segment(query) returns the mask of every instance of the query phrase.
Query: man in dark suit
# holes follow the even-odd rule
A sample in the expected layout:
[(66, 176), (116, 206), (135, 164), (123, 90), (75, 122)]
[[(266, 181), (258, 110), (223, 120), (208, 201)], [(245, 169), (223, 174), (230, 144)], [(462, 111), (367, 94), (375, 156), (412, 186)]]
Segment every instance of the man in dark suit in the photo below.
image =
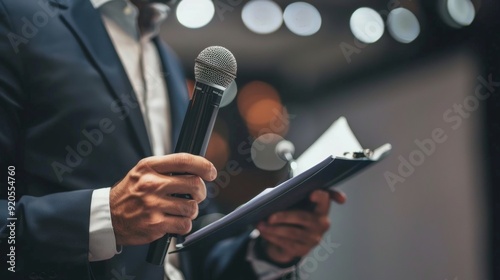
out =
[[(198, 203), (206, 198), (204, 181), (214, 180), (217, 172), (211, 163), (200, 157), (185, 154), (167, 155), (178, 137), (188, 100), (181, 68), (171, 50), (160, 41), (148, 22), (136, 31), (136, 22), (147, 21), (144, 16), (151, 13), (148, 1), (113, 0), (0, 0), (0, 172), (11, 176), (1, 182), (0, 218), (2, 257), (7, 259), (2, 261), (1, 279), (162, 279), (166, 269), (145, 263), (147, 244), (166, 233), (185, 234), (191, 230), (191, 222), (198, 214)], [(198, 258), (181, 258), (180, 267), (186, 279), (270, 279), (287, 272), (317, 244), (328, 227), (329, 193), (315, 192), (310, 199), (317, 204), (315, 212), (296, 210), (279, 213), (259, 225), (262, 242), (252, 243), (248, 234), (229, 239), (196, 254)], [(157, 79), (150, 79), (144, 68), (145, 62), (158, 63), (158, 69), (152, 69)], [(176, 199), (168, 194), (191, 193), (192, 200)], [(173, 172), (187, 172), (193, 176), (166, 176)], [(140, 59), (135, 61), (127, 55), (139, 51)], [(133, 23), (126, 20), (138, 11)], [(333, 199), (341, 202), (344, 198), (336, 194)], [(119, 43), (130, 39), (131, 45)]]

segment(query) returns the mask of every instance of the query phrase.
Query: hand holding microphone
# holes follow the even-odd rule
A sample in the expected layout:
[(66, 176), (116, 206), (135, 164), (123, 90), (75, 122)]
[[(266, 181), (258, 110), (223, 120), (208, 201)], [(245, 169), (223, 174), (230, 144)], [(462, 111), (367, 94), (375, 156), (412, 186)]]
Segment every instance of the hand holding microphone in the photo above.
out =
[[(214, 166), (205, 158), (184, 153), (145, 158), (129, 171), (127, 175), (110, 190), (110, 208), (113, 228), (117, 245), (142, 245), (153, 241), (163, 236), (165, 232), (180, 234), (187, 234), (191, 229), (191, 221), (198, 215), (198, 203), (206, 199), (206, 189), (203, 180), (210, 181), (215, 180), (217, 171)], [(189, 200), (173, 197), (171, 195), (180, 192), (188, 194), (193, 198)], [(187, 176), (169, 176), (173, 173), (188, 173), (193, 175)]]
[[(194, 92), (187, 111), (175, 149), (174, 153), (187, 153), (201, 156), (205, 155), (208, 144), (218, 112), (220, 102), (225, 89), (232, 83), (236, 76), (237, 65), (234, 57), (231, 52), (222, 47), (215, 46), (207, 48), (200, 53), (195, 61), (195, 76), (196, 82), (194, 86)], [(150, 264), (162, 265), (168, 249), (171, 239), (177, 232), (169, 231), (165, 231), (167, 234), (151, 243), (148, 251), (147, 260)], [(181, 189), (173, 195), (173, 199), (182, 199), (197, 203), (202, 202), (196, 200), (190, 193)], [(177, 172), (171, 175), (184, 175), (187, 173)], [(175, 177), (185, 177), (183, 176), (172, 176)], [(182, 233), (183, 235), (190, 231)]]

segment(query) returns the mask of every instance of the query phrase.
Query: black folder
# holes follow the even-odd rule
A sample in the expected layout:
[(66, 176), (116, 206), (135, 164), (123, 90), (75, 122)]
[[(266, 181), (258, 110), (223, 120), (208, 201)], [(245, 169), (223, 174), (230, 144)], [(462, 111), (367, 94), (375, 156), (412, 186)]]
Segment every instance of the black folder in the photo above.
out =
[(329, 156), (319, 163), (296, 176), (271, 189), (266, 190), (224, 217), (210, 224), (187, 236), (182, 244), (177, 244), (177, 250), (170, 253), (180, 252), (195, 247), (199, 244), (209, 242), (216, 242), (231, 236), (238, 232), (252, 227), (273, 213), (288, 209), (307, 198), (310, 193), (317, 189), (325, 189), (337, 186), (337, 184), (385, 157), (389, 153), (391, 148), (389, 143), (373, 151), (367, 150), (346, 153), (346, 157), (337, 157)]

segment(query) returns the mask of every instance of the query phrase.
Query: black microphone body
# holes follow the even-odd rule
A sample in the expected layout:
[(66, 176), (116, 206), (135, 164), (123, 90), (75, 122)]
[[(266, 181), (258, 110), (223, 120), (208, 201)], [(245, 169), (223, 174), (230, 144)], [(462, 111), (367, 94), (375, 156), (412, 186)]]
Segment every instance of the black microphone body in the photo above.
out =
[[(174, 152), (177, 153), (188, 153), (196, 155), (205, 156), (206, 151), (209, 141), (216, 119), (221, 101), (224, 91), (235, 77), (236, 67), (236, 62), (230, 52), (221, 47), (210, 47), (201, 52), (196, 61), (195, 68), (196, 81), (192, 98), (191, 98)], [(163, 265), (171, 239), (176, 235), (171, 234), (167, 234), (150, 244), (146, 260), (148, 262), (155, 265)], [(175, 194), (172, 196), (188, 199), (193, 199), (189, 194)], [(186, 174), (170, 174), (173, 175), (188, 175)]]
[(204, 156), (205, 155), (208, 144), (218, 112), (220, 103), (224, 90), (197, 81), (195, 84), (193, 96), (190, 101), (177, 144), (174, 151), (176, 153), (180, 153), (184, 152), (196, 155)]
[[(224, 90), (196, 81), (193, 96), (189, 104), (181, 130), (179, 138), (174, 151), (176, 153), (181, 153), (183, 152), (203, 156), (205, 155), (209, 140), (218, 114), (219, 106)], [(156, 265), (162, 265), (164, 261), (171, 239), (176, 235), (166, 234), (161, 238), (151, 243), (147, 255), (147, 262)], [(173, 196), (189, 199), (192, 197), (187, 194), (177, 194)], [(183, 175), (181, 174), (172, 174), (175, 175)]]

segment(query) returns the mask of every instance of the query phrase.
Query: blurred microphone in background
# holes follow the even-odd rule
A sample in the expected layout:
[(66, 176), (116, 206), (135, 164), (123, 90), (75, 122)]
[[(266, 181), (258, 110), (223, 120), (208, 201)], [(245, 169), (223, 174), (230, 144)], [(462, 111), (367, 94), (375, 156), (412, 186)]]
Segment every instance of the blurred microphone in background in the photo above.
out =
[(283, 160), (287, 162), (288, 172), (288, 178), (290, 178), (294, 177), (297, 164), (294, 158), (295, 148), (294, 144), (291, 142), (287, 140), (282, 140), (276, 145), (275, 150), (276, 155)]

